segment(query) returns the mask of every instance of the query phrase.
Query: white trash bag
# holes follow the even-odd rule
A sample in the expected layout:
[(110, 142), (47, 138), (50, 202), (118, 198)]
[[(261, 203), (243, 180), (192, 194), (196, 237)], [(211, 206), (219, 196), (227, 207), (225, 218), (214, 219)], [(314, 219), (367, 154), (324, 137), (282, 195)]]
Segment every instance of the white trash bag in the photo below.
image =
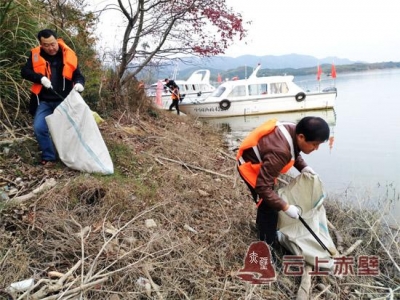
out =
[[(294, 205), (300, 206), (302, 211), (301, 215), (304, 220), (334, 256), (338, 253), (329, 232), (325, 209), (323, 205), (325, 194), (322, 183), (318, 176), (305, 173), (298, 176), (286, 186), (278, 190), (278, 195), (288, 203)], [(285, 213), (281, 211), (278, 218), (278, 239), (280, 243), (294, 255), (303, 256), (305, 262), (314, 267), (316, 262), (316, 256), (318, 259), (318, 268), (327, 269), (332, 269), (334, 262), (328, 251), (323, 248), (304, 225), (298, 220), (288, 217)]]
[(74, 90), (72, 90), (65, 100), (58, 106), (52, 114), (46, 117), (46, 121), (54, 143), (60, 158), (64, 164), (72, 169), (90, 173), (113, 174), (114, 170), (112, 161), (107, 148), (102, 137), (92, 112), (79, 93)]

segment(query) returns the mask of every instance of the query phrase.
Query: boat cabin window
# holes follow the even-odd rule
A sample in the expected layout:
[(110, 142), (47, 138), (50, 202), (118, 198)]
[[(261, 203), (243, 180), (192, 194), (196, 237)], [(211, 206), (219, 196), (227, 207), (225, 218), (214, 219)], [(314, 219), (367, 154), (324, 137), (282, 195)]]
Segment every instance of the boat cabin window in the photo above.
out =
[(266, 94), (268, 93), (268, 88), (267, 84), (250, 84), (248, 87), (249, 96), (252, 96)]
[(214, 97), (219, 97), (225, 92), (226, 88), (227, 87), (220, 86), (209, 96)]
[(283, 82), (279, 83), (271, 83), (270, 86), (270, 92), (271, 94), (275, 94), (288, 93), (289, 88), (288, 87), (286, 82)]
[(228, 97), (237, 97), (246, 96), (246, 86), (244, 85), (238, 85), (240, 86), (235, 86), (232, 90), (228, 95)]
[(179, 84), (177, 84), (179, 88), (180, 93), (181, 92), (185, 91), (185, 85)]
[[(185, 84), (184, 87), (185, 88), (184, 91), (187, 92), (194, 92), (199, 91), (199, 86), (195, 84)], [(182, 93), (182, 90), (181, 91)]]

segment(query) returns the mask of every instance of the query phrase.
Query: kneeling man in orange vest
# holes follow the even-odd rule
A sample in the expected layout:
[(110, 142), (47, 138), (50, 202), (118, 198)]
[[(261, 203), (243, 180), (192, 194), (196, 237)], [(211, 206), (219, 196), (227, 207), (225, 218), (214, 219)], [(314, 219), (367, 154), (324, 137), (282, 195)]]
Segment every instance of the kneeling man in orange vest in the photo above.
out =
[(41, 164), (46, 167), (53, 166), (56, 160), (56, 153), (45, 119), (47, 116), (52, 114), (56, 108), (68, 95), (73, 89), (81, 93), (84, 89), (85, 79), (79, 69), (77, 56), (73, 50), (61, 39), (57, 39), (56, 33), (49, 29), (44, 29), (39, 32), (37, 36), (40, 45), (32, 49), (29, 55), (26, 63), (21, 70), (21, 76), (26, 79), (32, 82), (31, 92), (30, 113), (34, 116), (33, 126), (35, 135), (42, 153), (42, 157)]

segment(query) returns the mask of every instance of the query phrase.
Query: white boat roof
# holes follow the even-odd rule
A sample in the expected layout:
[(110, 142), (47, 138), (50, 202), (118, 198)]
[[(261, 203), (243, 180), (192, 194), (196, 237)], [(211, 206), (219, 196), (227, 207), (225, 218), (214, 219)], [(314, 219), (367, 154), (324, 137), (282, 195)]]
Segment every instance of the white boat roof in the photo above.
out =
[(292, 75), (276, 76), (269, 76), (257, 77), (258, 72), (261, 67), (260, 63), (253, 71), (251, 75), (246, 79), (233, 80), (224, 82), (221, 84), (230, 83), (233, 85), (236, 85), (253, 83), (257, 84), (258, 83), (264, 83), (285, 82), (291, 82), (294, 80), (294, 76)]
[[(206, 84), (210, 84), (210, 74), (211, 76), (210, 70), (206, 69), (201, 69), (193, 72), (187, 80), (179, 79), (174, 80), (176, 84), (180, 85), (187, 84), (199, 84), (203, 83)], [(157, 86), (157, 82), (150, 85), (153, 86)], [(165, 85), (165, 81), (163, 79), (162, 81), (163, 85)]]
[(186, 80), (186, 83), (209, 83), (210, 79), (210, 70), (205, 69), (201, 69), (192, 73), (190, 77)]

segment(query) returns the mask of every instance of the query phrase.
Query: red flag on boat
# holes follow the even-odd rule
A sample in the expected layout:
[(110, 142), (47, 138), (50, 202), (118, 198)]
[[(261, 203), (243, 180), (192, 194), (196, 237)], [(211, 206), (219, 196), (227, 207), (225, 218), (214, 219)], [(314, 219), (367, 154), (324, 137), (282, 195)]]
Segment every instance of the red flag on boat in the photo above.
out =
[(220, 83), (222, 82), (222, 78), (220, 74), (218, 72), (217, 82)]
[(321, 65), (318, 65), (317, 70), (317, 80), (320, 81), (322, 72), (322, 70), (320, 66)]
[(331, 69), (331, 76), (334, 80), (336, 77), (336, 69), (334, 64), (332, 64)]

